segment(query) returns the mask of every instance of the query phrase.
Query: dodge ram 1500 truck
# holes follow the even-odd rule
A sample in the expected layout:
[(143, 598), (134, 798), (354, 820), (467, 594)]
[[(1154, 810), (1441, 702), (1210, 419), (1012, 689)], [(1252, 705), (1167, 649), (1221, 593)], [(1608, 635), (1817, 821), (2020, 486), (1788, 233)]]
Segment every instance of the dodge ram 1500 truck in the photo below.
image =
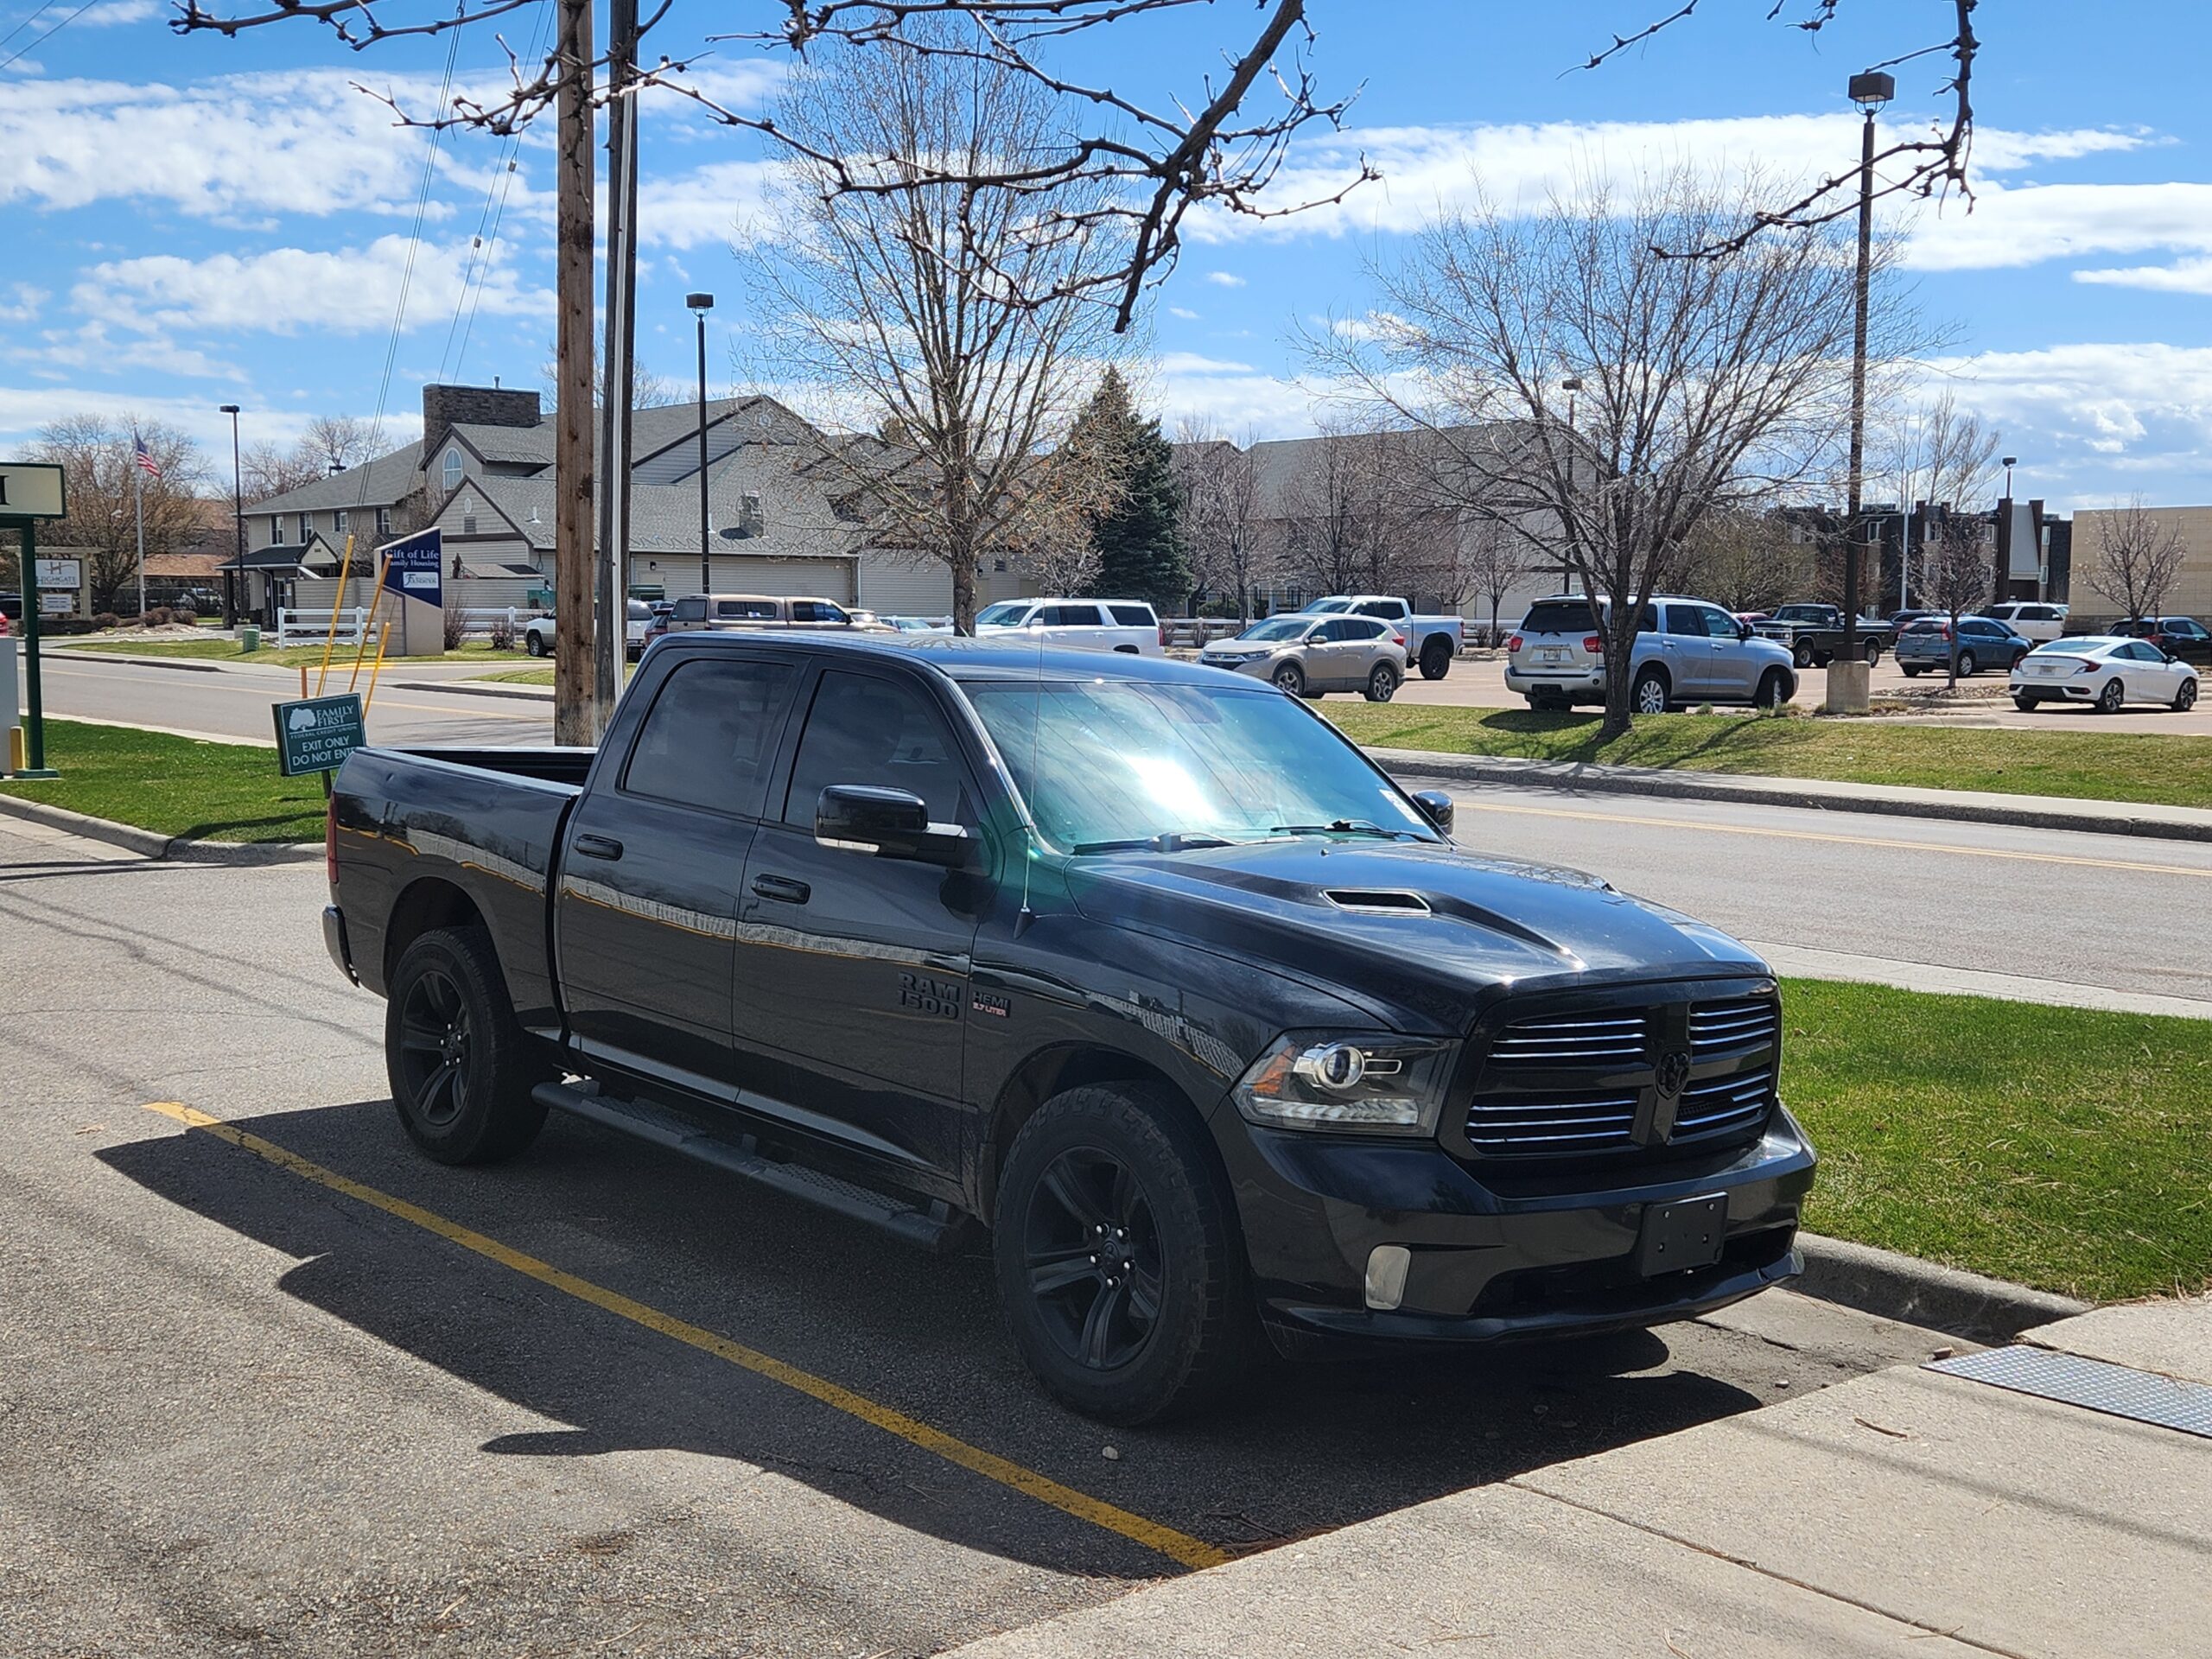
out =
[(1407, 793), (1301, 702), (1249, 677), (1160, 659), (949, 645), (926, 653), (852, 636), (696, 632), (653, 645), (597, 750), (361, 749), (344, 764), (330, 805), (327, 945), (340, 970), (383, 997), (390, 1088), (404, 1131), (433, 1159), (464, 1165), (519, 1154), (558, 1109), (940, 1249), (987, 1232), (1012, 1339), (1046, 1387), (1076, 1408), (1116, 1422), (1154, 1420), (1217, 1395), (1262, 1340), (1289, 1353), (1363, 1338), (1450, 1343), (1637, 1327), (1699, 1315), (1789, 1278), (1815, 1154), (1777, 1096), (1783, 1026), (1775, 977), (1749, 950), (1710, 928), (1588, 877), (1455, 847), (1448, 796)]

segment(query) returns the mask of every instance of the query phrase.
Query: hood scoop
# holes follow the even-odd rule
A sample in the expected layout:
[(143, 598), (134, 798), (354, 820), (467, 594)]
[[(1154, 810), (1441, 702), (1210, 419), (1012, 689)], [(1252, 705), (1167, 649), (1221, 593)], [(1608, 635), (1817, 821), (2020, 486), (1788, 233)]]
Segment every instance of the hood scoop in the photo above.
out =
[(1363, 914), (1382, 915), (1427, 916), (1433, 907), (1420, 893), (1403, 890), (1338, 889), (1323, 889), (1323, 897), (1340, 910)]

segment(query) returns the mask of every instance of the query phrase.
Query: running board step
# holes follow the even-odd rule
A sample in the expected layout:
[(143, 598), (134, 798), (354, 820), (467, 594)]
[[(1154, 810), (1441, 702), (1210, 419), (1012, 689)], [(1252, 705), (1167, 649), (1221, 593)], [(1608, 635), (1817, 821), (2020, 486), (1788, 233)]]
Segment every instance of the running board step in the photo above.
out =
[(752, 1135), (731, 1141), (704, 1131), (678, 1114), (652, 1103), (601, 1093), (592, 1086), (549, 1081), (531, 1091), (535, 1101), (695, 1160), (772, 1190), (877, 1228), (909, 1244), (938, 1254), (950, 1254), (967, 1241), (970, 1219), (943, 1202), (893, 1195), (801, 1164), (772, 1160), (757, 1152)]

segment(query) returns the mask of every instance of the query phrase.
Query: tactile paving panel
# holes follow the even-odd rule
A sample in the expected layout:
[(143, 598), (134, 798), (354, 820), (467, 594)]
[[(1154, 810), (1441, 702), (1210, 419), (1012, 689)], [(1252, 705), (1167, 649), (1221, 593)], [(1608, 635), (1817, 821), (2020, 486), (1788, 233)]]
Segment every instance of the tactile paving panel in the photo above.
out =
[(2114, 1364), (2022, 1344), (1988, 1350), (1925, 1363), (1925, 1369), (2149, 1424), (2212, 1439), (2212, 1386), (2174, 1379)]

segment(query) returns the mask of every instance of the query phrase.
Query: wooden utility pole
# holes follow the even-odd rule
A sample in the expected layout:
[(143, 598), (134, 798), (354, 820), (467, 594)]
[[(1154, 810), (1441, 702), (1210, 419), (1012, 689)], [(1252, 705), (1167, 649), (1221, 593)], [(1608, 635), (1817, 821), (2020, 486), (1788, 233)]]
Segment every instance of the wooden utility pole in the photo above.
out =
[(594, 161), (592, 66), (595, 56), (592, 0), (557, 0), (559, 74), (556, 136), (556, 420), (555, 463), (555, 742), (563, 745), (590, 745), (597, 740), (594, 690)]
[(630, 467), (636, 252), (635, 231), (639, 126), (637, 99), (627, 94), (634, 79), (639, 0), (610, 0), (608, 54), (608, 168), (607, 265), (605, 295), (605, 382), (601, 413), (597, 581), (600, 619), (594, 665), (595, 717), (602, 734), (611, 721), (626, 653), (631, 486)]

